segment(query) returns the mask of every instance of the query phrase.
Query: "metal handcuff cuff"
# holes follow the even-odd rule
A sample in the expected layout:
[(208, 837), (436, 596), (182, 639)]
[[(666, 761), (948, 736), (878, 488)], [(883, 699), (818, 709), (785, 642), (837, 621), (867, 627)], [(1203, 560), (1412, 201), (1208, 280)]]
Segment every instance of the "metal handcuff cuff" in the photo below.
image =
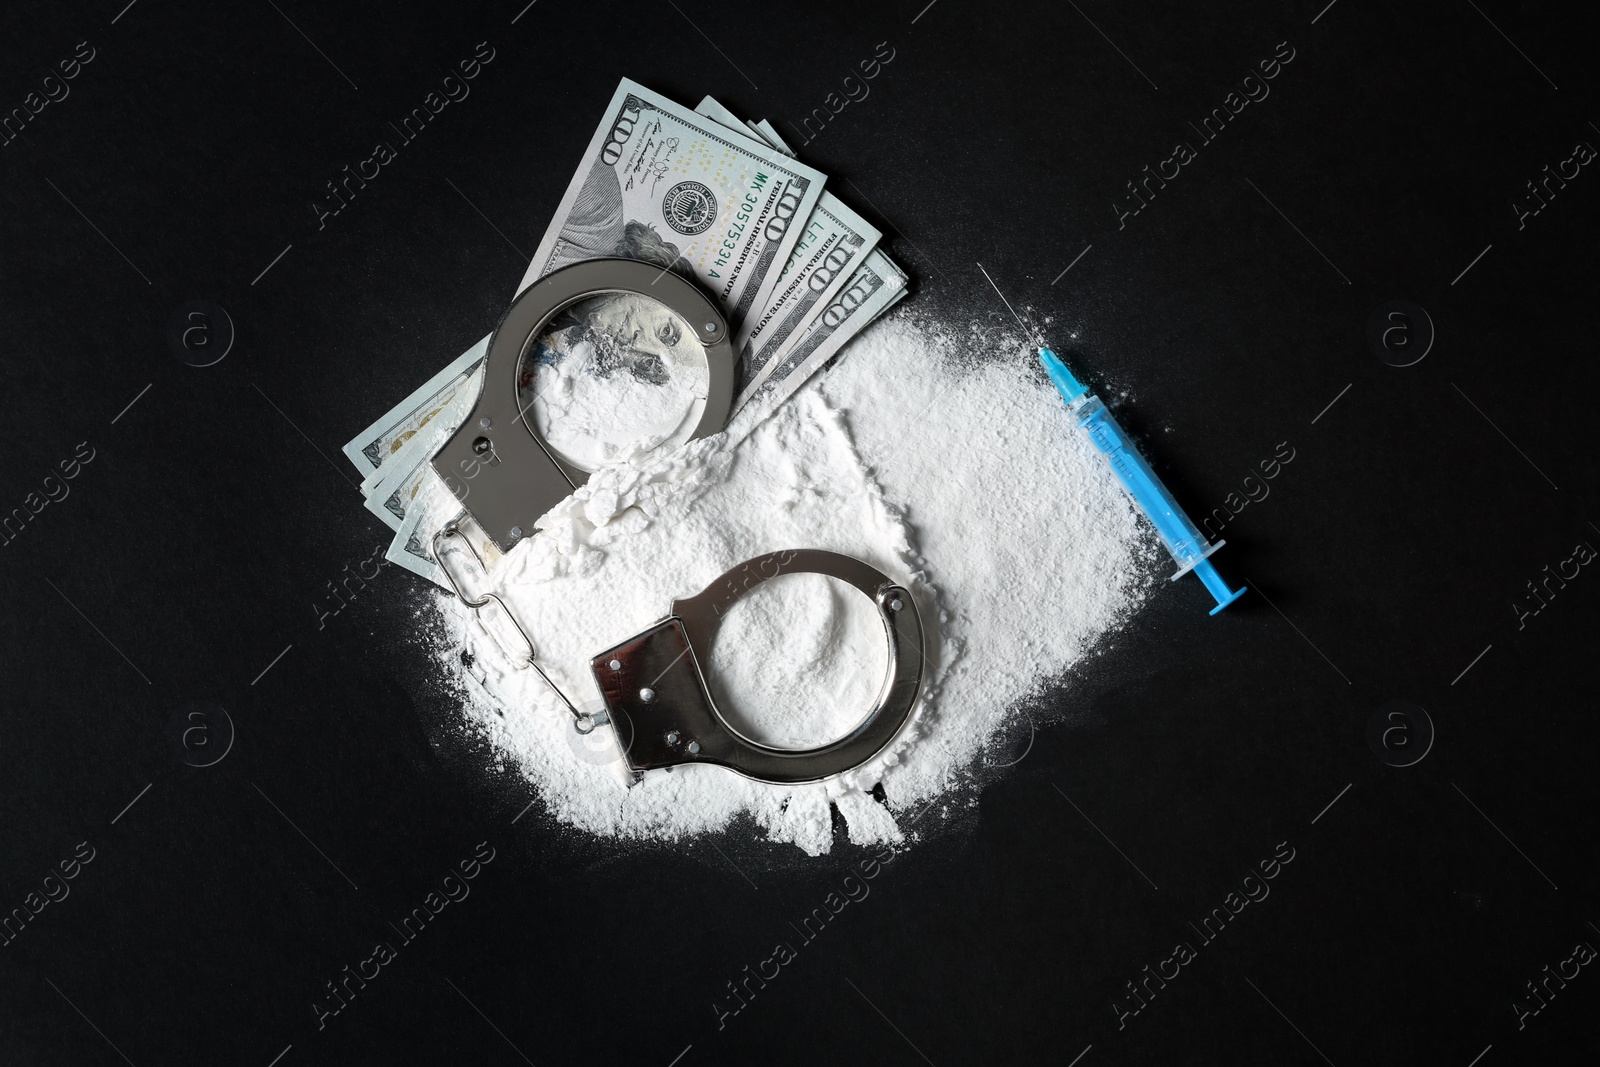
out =
[[(538, 663), (533, 642), (509, 607), (492, 590), (471, 598), (462, 589), (440, 551), (446, 538), (461, 537), (481, 569), (484, 562), (459, 526), (468, 513), (502, 552), (533, 532), (540, 517), (586, 482), (590, 474), (548, 442), (520, 400), (519, 385), (529, 352), (558, 314), (584, 301), (614, 295), (644, 296), (663, 305), (694, 332), (708, 362), (709, 382), (688, 416), (698, 418), (687, 440), (710, 436), (726, 425), (737, 363), (726, 323), (718, 307), (690, 281), (652, 265), (630, 260), (600, 259), (561, 268), (522, 291), (496, 329), (485, 357), (482, 385), (473, 410), (432, 459), (434, 469), (462, 502), (464, 510), (433, 535), (433, 556), (457, 596), (475, 610), (496, 602), (527, 645), (527, 661), (569, 709), (580, 734), (611, 723), (628, 767), (637, 776), (648, 770), (697, 763), (720, 765), (757, 780), (781, 784), (814, 781), (849, 771), (886, 749), (908, 719), (919, 693), (924, 659), (921, 621), (911, 592), (874, 567), (849, 556), (813, 548), (766, 553), (735, 566), (696, 595), (675, 601), (665, 619), (593, 658), (591, 666), (605, 705), (604, 711), (581, 713)], [(711, 647), (723, 618), (736, 601), (765, 581), (790, 573), (818, 573), (843, 581), (872, 600), (882, 620), (889, 651), (887, 675), (868, 714), (848, 734), (818, 747), (802, 750), (774, 748), (744, 735), (719, 711), (705, 679)]]

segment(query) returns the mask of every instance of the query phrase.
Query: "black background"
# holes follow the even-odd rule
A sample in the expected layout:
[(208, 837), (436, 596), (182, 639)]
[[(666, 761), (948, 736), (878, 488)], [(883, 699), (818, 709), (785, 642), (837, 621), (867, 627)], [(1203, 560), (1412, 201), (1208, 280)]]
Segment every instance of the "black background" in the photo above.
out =
[[(4, 678), (2, 910), (16, 908), (84, 840), (96, 858), (0, 952), (0, 1061), (8, 1063), (681, 1063), (1366, 1063), (1593, 1063), (1600, 978), (1587, 967), (1520, 1028), (1513, 1001), (1595, 929), (1593, 653), (1600, 580), (1585, 569), (1520, 626), (1514, 603), (1583, 541), (1600, 545), (1592, 432), (1597, 178), (1588, 166), (1520, 229), (1513, 201), (1597, 131), (1591, 33), (1572, 14), (1512, 3), (1136, 5), (594, 3), (355, 5), (114, 1), (10, 6), (0, 18), (0, 106), (9, 112), (85, 39), (96, 57), (0, 154), (0, 507), (9, 513), (85, 440), (95, 458), (0, 554)], [(1197, 582), (1164, 585), (1091, 670), (1053, 690), (1025, 758), (917, 824), (921, 837), (722, 1030), (712, 1005), (869, 853), (844, 841), (819, 860), (760, 841), (750, 826), (665, 846), (623, 846), (561, 829), (517, 778), (463, 736), (418, 639), (424, 585), (393, 568), (318, 628), (326, 585), (389, 538), (360, 504), (338, 445), (492, 327), (503, 310), (620, 76), (693, 105), (705, 92), (790, 134), (883, 41), (895, 57), (801, 152), (885, 230), (927, 315), (1010, 322), (976, 263), (1108, 392), (1132, 391), (1125, 418), (1195, 514), (1217, 506), (1284, 440), (1296, 458), (1228, 527), (1219, 567), (1253, 592), (1215, 620)], [(496, 57), (431, 127), (322, 230), (309, 204), (483, 40)], [(319, 1031), (310, 1004), (484, 840), (497, 858), (399, 958)], [(1120, 1030), (1112, 1004), (1283, 841), (1296, 851), (1271, 888)], [(1117, 223), (1126, 188), (1286, 40), (1295, 59), (1143, 212)], [(168, 317), (196, 297), (226, 307), (238, 339), (221, 364), (187, 367), (166, 345)], [(1394, 298), (1425, 307), (1438, 336), (1422, 363), (1392, 368), (1367, 345), (1368, 316)], [(1427, 708), (1438, 737), (1420, 764), (1387, 767), (1366, 741), (1373, 712), (1396, 698)], [(200, 769), (177, 758), (168, 727), (190, 701), (219, 702), (238, 728), (227, 759)], [(992, 764), (1023, 752), (1026, 735), (998, 741)]]

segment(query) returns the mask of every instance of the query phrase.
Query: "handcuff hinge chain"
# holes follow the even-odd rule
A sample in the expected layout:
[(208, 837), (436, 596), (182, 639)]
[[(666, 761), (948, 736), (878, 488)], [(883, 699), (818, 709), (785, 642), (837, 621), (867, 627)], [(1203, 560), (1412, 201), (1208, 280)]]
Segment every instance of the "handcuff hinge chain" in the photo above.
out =
[(604, 711), (588, 714), (579, 711), (563, 691), (538, 663), (534, 644), (518, 619), (497, 593), (488, 590), (475, 599), (465, 594), (448, 566), (440, 549), (443, 537), (459, 536), (479, 566), (487, 574), (487, 570), (469, 538), (462, 534), (459, 526), (464, 510), (434, 534), (432, 545), (435, 562), (448, 581), (454, 594), (477, 614), (490, 602), (497, 604), (516, 629), (527, 649), (527, 663), (559, 698), (573, 716), (575, 730), (581, 734), (588, 734), (597, 726), (607, 724), (609, 715)]

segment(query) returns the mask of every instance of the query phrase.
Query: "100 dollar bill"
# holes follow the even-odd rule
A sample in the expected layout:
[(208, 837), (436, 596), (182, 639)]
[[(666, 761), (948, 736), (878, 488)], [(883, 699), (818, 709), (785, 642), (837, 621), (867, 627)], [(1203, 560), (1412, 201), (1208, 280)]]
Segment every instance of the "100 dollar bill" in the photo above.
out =
[(434, 535), (453, 519), (457, 522), (459, 533), (476, 555), (479, 568), (464, 566), (465, 560), (456, 560), (452, 571), (465, 583), (481, 582), (483, 573), (493, 571), (502, 556), (498, 548), (428, 463), (423, 463), (419, 469), (417, 491), (385, 554), (387, 560), (433, 582), (448, 591), (456, 591), (442, 568), (452, 565), (436, 558), (433, 548)]
[[(881, 232), (826, 190), (802, 229), (802, 234), (764, 305), (742, 323), (734, 342), (739, 356), (739, 372), (734, 391), (735, 398), (746, 397), (772, 361), (780, 357), (798, 340), (803, 326), (821, 309), (826, 307), (881, 240)], [(709, 95), (699, 105), (696, 111), (751, 139), (760, 140), (734, 114)], [(770, 146), (785, 151), (779, 143)]]
[(471, 409), (482, 387), (483, 369), (481, 363), (471, 369), (464, 384), (441, 410), (380, 468), (367, 476), (362, 485), (366, 508), (384, 521), (391, 529), (398, 530), (406, 516), (408, 507), (419, 491), (423, 472), (432, 470), (430, 460), (458, 429)]
[(773, 287), (822, 191), (825, 175), (625, 78), (615, 93), (518, 291), (567, 264), (605, 256), (648, 261), (697, 281), (717, 300), (734, 332), (751, 309), (765, 306), (766, 292)]
[[(858, 333), (907, 294), (908, 276), (884, 253), (874, 248), (837, 294), (806, 323), (804, 332), (764, 367), (761, 374), (736, 399), (736, 425), (743, 428), (736, 438), (751, 429), (786, 400)], [(793, 152), (769, 122), (763, 119), (749, 126), (775, 148), (789, 155)]]
[(727, 430), (731, 439), (740, 440), (777, 409), (862, 330), (907, 294), (907, 277), (884, 253), (875, 250), (833, 302), (815, 319), (801, 339), (778, 362), (768, 367), (767, 377), (756, 383), (742, 400)]
[(487, 335), (343, 446), (343, 453), (364, 476), (370, 476), (401, 450), (410, 439), (450, 404), (460, 390), (469, 384), (473, 373), (486, 355), (490, 339)]
[[(822, 175), (798, 163), (770, 123), (744, 124), (708, 97), (697, 115), (625, 79), (518, 291), (566, 263), (604, 256), (645, 259), (700, 282), (729, 314), (730, 328), (747, 342), (729, 435), (737, 441), (772, 413), (859, 332), (907, 293), (907, 276), (876, 247), (882, 235), (821, 189)], [(480, 387), (486, 337), (346, 445), (345, 454), (364, 472), (370, 507), (396, 530), (386, 558), (418, 575), (448, 586), (432, 548), (433, 533), (462, 511), (462, 504), (430, 468), (430, 445), (453, 430)], [(490, 570), (500, 554), (465, 513), (461, 530)], [(749, 199), (752, 183), (767, 191), (766, 201)], [(731, 209), (731, 190), (745, 197)], [(700, 231), (687, 236), (679, 226)]]

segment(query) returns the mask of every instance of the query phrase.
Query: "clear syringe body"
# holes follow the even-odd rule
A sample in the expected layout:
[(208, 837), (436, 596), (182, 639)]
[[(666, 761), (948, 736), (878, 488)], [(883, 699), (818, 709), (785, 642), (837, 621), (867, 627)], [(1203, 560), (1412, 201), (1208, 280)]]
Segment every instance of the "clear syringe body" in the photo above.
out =
[(1149, 465), (1130, 438), (1099, 398), (1090, 394), (1050, 349), (1040, 348), (1040, 360), (1067, 405), (1078, 427), (1105, 457), (1116, 478), (1133, 501), (1149, 519), (1178, 568), (1172, 576), (1173, 581), (1193, 570), (1216, 601), (1213, 615), (1244, 593), (1245, 589), (1231, 590), (1207, 558), (1225, 544), (1222, 540), (1210, 544)]

